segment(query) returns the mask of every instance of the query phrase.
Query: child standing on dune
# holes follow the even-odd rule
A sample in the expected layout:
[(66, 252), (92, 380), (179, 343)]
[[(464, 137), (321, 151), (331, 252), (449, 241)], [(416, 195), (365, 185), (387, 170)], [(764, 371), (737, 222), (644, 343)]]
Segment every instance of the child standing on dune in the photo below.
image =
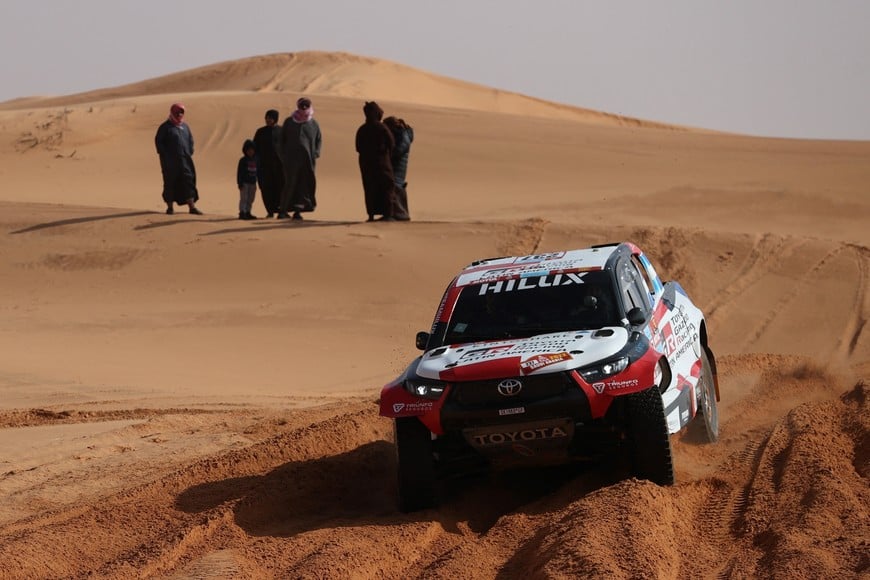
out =
[(244, 142), (242, 150), (243, 154), (238, 163), (237, 170), (237, 182), (239, 190), (239, 219), (244, 220), (250, 220), (257, 219), (251, 212), (257, 189), (257, 176), (258, 172), (255, 143), (249, 139)]

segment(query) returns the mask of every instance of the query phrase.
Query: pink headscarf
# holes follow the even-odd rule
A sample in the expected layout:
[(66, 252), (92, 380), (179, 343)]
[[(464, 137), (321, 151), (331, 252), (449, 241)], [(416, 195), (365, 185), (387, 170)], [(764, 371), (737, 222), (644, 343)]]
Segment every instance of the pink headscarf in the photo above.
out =
[(181, 125), (183, 121), (182, 117), (185, 112), (185, 108), (183, 104), (179, 103), (175, 103), (171, 105), (169, 119), (175, 126)]
[(313, 106), (309, 98), (302, 97), (297, 100), (297, 110), (294, 111), (291, 116), (294, 122), (299, 123), (304, 123), (310, 121), (314, 116)]

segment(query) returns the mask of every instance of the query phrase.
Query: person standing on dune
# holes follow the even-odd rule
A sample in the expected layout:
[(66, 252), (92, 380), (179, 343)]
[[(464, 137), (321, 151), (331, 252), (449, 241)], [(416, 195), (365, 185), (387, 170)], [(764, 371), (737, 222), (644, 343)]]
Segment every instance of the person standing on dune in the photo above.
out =
[(316, 207), (316, 184), (315, 167), (321, 151), (322, 137), (319, 125), (314, 118), (314, 110), (310, 99), (304, 97), (297, 99), (297, 109), (284, 121), (279, 142), (279, 149), (283, 167), (285, 181), (281, 195), (278, 219), (290, 219), (289, 210), (293, 208), (292, 220), (302, 220), (302, 212), (312, 212)]
[(249, 139), (244, 142), (242, 149), (243, 155), (240, 159), (237, 166), (237, 183), (239, 190), (239, 219), (246, 220), (251, 220), (258, 219), (252, 213), (252, 207), (256, 194), (258, 171), (258, 160), (256, 154), (256, 148), (255, 143)]
[(394, 178), (391, 157), (394, 145), (394, 137), (382, 120), (384, 111), (375, 101), (365, 102), (363, 109), (365, 121), (356, 132), (355, 143), (364, 192), (365, 206), (369, 221), (376, 221), (375, 215), (382, 215), (377, 221), (393, 221), (394, 187)]
[(395, 144), (391, 157), (395, 186), (393, 201), (393, 216), (396, 220), (405, 221), (410, 220), (407, 196), (407, 183), (406, 179), (410, 150), (414, 137), (413, 128), (400, 118), (389, 116), (382, 121), (388, 127), (393, 135)]
[(193, 160), (194, 142), (190, 128), (184, 120), (185, 108), (180, 102), (171, 105), (169, 118), (159, 126), (155, 138), (155, 143), (160, 162), (163, 181), (163, 199), (167, 206), (166, 214), (174, 214), (173, 204), (187, 204), (190, 214), (203, 215), (195, 205), (199, 198), (196, 183), (196, 173)]
[(256, 130), (253, 140), (256, 147), (258, 162), (258, 183), (260, 188), (262, 200), (269, 219), (279, 212), (280, 198), (284, 183), (284, 175), (281, 161), (278, 152), (278, 144), (281, 134), (281, 128), (278, 124), (279, 114), (278, 110), (270, 109), (265, 114), (265, 125)]

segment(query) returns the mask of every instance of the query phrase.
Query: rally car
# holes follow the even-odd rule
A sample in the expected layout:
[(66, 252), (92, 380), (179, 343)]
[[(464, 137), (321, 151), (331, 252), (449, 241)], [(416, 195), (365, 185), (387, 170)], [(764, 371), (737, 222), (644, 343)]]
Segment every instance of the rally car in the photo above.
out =
[(709, 443), (718, 440), (718, 384), (715, 359), (709, 344), (705, 317), (677, 281), (663, 283), (646, 255), (634, 243), (624, 242), (566, 251), (478, 260), (461, 271), (445, 291), (430, 331), (417, 333), (416, 346), (423, 351), (398, 378), (383, 387), (380, 398), (380, 415), (393, 419), (397, 457), (399, 508), (407, 512), (436, 505), (437, 481), (448, 474), (470, 470), (558, 464), (622, 457), (633, 476), (663, 485), (674, 483), (670, 435), (693, 425)]

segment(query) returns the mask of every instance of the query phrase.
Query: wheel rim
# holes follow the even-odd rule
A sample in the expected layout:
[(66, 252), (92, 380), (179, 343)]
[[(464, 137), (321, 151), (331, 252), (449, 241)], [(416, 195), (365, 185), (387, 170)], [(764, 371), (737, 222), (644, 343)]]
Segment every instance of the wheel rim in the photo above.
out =
[(706, 357), (704, 361), (702, 393), (702, 399), (704, 419), (708, 434), (711, 440), (718, 438), (719, 427), (718, 422), (718, 409), (715, 397), (715, 387)]

